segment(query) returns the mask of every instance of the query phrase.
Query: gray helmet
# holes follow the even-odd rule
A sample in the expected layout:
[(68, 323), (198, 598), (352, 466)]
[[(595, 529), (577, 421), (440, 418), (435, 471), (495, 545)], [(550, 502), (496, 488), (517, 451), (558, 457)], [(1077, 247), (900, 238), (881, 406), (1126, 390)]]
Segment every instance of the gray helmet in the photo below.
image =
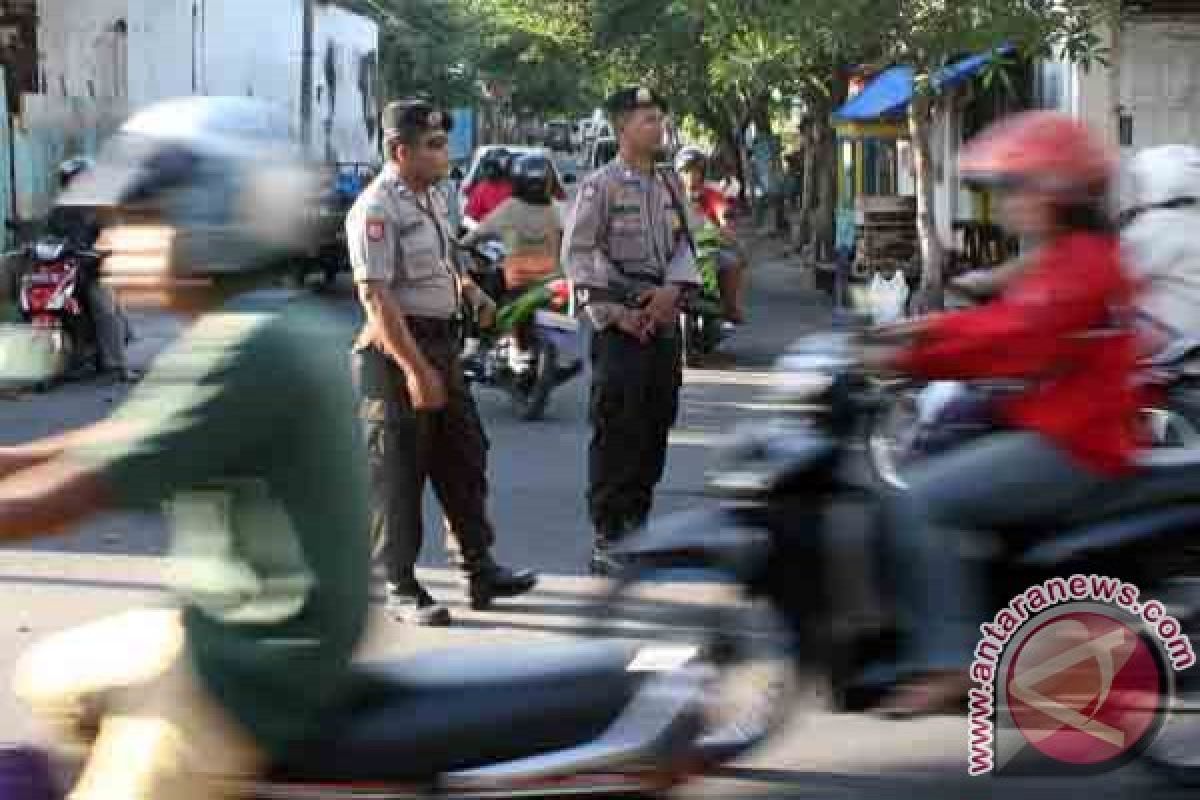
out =
[[(147, 241), (159, 241), (175, 277), (217, 277), (254, 271), (280, 261), (280, 256), (304, 244), (306, 203), (315, 193), (316, 175), (304, 165), (290, 132), (287, 115), (273, 106), (246, 97), (193, 97), (156, 104), (130, 118), (104, 148), (94, 168), (80, 176), (62, 196), (60, 204), (88, 206), (114, 212), (117, 219), (145, 221), (157, 232), (167, 232), (157, 239), (136, 236), (143, 261)], [(119, 281), (126, 265), (121, 242), (108, 243), (115, 255), (106, 262), (105, 272)]]

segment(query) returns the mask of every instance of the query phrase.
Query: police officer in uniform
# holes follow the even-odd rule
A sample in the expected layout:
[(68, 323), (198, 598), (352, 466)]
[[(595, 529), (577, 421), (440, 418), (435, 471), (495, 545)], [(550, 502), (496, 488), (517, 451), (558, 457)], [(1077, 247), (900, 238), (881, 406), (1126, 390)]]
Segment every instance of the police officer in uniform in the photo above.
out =
[(494, 306), (477, 288), (465, 284), (457, 269), (444, 198), (434, 187), (448, 172), (448, 136), (452, 124), (450, 116), (419, 99), (390, 104), (382, 115), (387, 165), (356, 202), (345, 221), (353, 272), (367, 320), (354, 348), (354, 365), (361, 398), (360, 412), (369, 450), (372, 531), (389, 578), (389, 608), (398, 619), (422, 625), (446, 625), (451, 618), (418, 582), (414, 570), (422, 540), (422, 500), (426, 479), (431, 481), (444, 513), (451, 552), (466, 575), (471, 608), (486, 609), (494, 598), (516, 596), (532, 589), (537, 579), (531, 572), (510, 570), (496, 564), (490, 554), (494, 533), (486, 511), (486, 454), (488, 443), (472, 397), (462, 378), (457, 325), (461, 300), (473, 303), (486, 319)]
[(575, 289), (577, 307), (586, 313), (593, 327), (590, 414), (593, 432), (589, 453), (588, 510), (597, 536), (590, 569), (597, 574), (610, 574), (622, 566), (611, 552), (613, 544), (646, 521), (665, 465), (668, 434), (676, 419), (682, 371), (677, 321), (679, 305), (700, 280), (694, 260), (694, 246), (687, 226), (683, 188), (672, 169), (655, 166), (664, 133), (665, 102), (653, 91), (635, 86), (616, 92), (605, 104), (620, 146), (617, 158), (583, 180), (564, 232), (563, 259)]

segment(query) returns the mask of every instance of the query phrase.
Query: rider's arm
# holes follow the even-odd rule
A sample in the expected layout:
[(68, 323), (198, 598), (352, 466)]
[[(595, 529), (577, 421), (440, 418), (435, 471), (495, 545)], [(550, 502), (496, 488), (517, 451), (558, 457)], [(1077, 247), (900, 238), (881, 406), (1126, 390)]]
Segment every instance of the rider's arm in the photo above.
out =
[(900, 355), (895, 365), (899, 370), (932, 378), (1019, 378), (1040, 375), (1061, 365), (1074, 353), (1076, 342), (1071, 337), (1102, 326), (1111, 308), (1128, 300), (1129, 287), (1114, 250), (1097, 237), (1073, 236), (1042, 257), (1051, 260), (1031, 267), (1000, 300), (981, 308), (944, 314), (930, 320), (915, 344)]
[(0, 542), (6, 543), (55, 535), (88, 517), (112, 507), (111, 496), (103, 479), (89, 468), (64, 458), (55, 458), (20, 471), (0, 481)]
[(162, 378), (142, 382), (112, 417), (93, 426), (29, 445), (28, 453), (37, 463), (0, 480), (0, 541), (52, 535), (112, 506), (153, 508), (179, 486), (188, 486), (221, 473), (244, 452), (255, 449), (272, 416), (281, 413), (271, 394), (261, 390), (271, 373), (273, 358), (249, 359), (261, 329), (253, 319), (233, 321), (219, 317), (196, 323), (184, 339), (159, 359)]

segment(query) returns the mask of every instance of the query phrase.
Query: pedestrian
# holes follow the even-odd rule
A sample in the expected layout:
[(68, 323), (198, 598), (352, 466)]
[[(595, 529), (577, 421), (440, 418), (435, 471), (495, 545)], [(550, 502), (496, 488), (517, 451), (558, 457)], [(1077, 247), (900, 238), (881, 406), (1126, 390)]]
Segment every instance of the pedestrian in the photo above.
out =
[(588, 316), (594, 330), (591, 346), (592, 380), (589, 417), (594, 430), (589, 451), (588, 505), (596, 540), (590, 567), (594, 573), (610, 574), (622, 566), (611, 550), (622, 537), (644, 524), (652, 506), (653, 492), (664, 471), (668, 433), (675, 421), (682, 375), (677, 319), (681, 300), (700, 283), (680, 183), (673, 170), (656, 168), (654, 159), (663, 137), (665, 102), (647, 88), (627, 88), (612, 95), (605, 105), (618, 139), (618, 158), (589, 175), (582, 183), (565, 227), (563, 262), (575, 288), (577, 306)]
[(382, 115), (387, 166), (363, 193), (347, 217), (346, 229), (354, 278), (368, 319), (354, 347), (354, 366), (361, 396), (360, 413), (369, 450), (372, 531), (388, 574), (389, 608), (398, 619), (422, 625), (446, 625), (451, 617), (416, 580), (415, 565), (422, 542), (422, 499), (427, 478), (441, 503), (452, 557), (465, 575), (471, 607), (485, 609), (494, 598), (516, 596), (534, 588), (535, 574), (503, 568), (492, 559), (493, 529), (486, 510), (488, 442), (471, 395), (464, 382), (459, 356), (458, 320), (461, 301), (468, 299), (479, 308), (481, 293), (467, 291), (455, 265), (444, 197), (432, 187), (448, 173), (448, 136), (452, 117), (421, 100), (389, 104)]

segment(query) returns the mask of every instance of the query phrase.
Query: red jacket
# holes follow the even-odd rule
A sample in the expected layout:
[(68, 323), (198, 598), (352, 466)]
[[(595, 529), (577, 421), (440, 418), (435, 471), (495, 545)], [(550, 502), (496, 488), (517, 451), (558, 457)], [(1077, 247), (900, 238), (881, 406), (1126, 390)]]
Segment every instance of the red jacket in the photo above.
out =
[(468, 192), (468, 200), (464, 214), (477, 222), (482, 222), (489, 214), (509, 198), (512, 194), (511, 184), (507, 181), (484, 181), (473, 186)]
[(1122, 267), (1116, 238), (1076, 232), (1045, 247), (1034, 264), (1019, 276), (997, 301), (976, 309), (939, 315), (897, 365), (904, 371), (934, 379), (1029, 378), (1028, 388), (1002, 398), (999, 411), (1008, 424), (1044, 435), (1085, 465), (1108, 475), (1129, 470), (1137, 443), (1135, 428), (1141, 393), (1133, 386), (1138, 353), (1133, 332), (1125, 322), (1133, 303), (1134, 285)]

